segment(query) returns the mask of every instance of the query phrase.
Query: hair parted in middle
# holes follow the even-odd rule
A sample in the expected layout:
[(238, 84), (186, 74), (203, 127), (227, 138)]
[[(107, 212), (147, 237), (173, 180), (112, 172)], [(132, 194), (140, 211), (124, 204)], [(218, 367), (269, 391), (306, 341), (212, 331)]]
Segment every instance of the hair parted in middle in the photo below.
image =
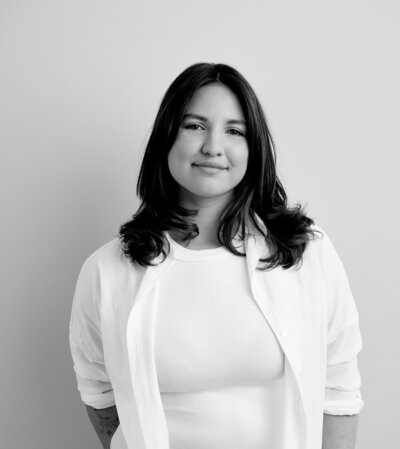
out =
[[(263, 237), (268, 245), (270, 256), (259, 260), (266, 263), (263, 270), (281, 266), (286, 269), (299, 264), (307, 244), (315, 236), (315, 232), (311, 227), (314, 223), (312, 219), (306, 216), (299, 204), (291, 208), (287, 205), (287, 196), (276, 172), (276, 151), (263, 109), (254, 91), (246, 79), (235, 69), (225, 64), (196, 63), (183, 71), (172, 83), (165, 93), (158, 111), (151, 134), (148, 141), (138, 178), (137, 191), (141, 204), (131, 220), (120, 227), (120, 236), (125, 254), (134, 263), (144, 266), (153, 265), (152, 260), (162, 253), (165, 258), (170, 250), (164, 231), (178, 231), (185, 236), (183, 240), (190, 240), (199, 234), (198, 226), (189, 219), (196, 215), (198, 211), (185, 209), (179, 205), (179, 186), (170, 173), (168, 165), (168, 154), (174, 143), (181, 125), (185, 111), (192, 97), (199, 88), (212, 83), (222, 83), (234, 93), (240, 102), (246, 122), (246, 136), (249, 152), (247, 169), (243, 178), (234, 189), (233, 199), (225, 208), (221, 214), (217, 237), (219, 242), (235, 255), (244, 256), (232, 245), (232, 240), (239, 230), (241, 239), (246, 237), (246, 225), (251, 223)], [(260, 218), (265, 226), (267, 232), (259, 225), (256, 215)]]

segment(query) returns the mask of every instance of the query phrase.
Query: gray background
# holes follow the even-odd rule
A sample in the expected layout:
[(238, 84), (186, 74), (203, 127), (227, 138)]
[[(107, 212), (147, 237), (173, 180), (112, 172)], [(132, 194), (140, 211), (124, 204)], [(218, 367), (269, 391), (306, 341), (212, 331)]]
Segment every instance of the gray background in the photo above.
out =
[(393, 448), (400, 439), (398, 378), (399, 308), (398, 282), (399, 218), (399, 154), (400, 2), (386, 0), (340, 1), (193, 1), (55, 0), (2, 0), (0, 4), (1, 274), (2, 278), (1, 349), (1, 446), (8, 449), (94, 449), (100, 447), (78, 396), (67, 339), (70, 306), (78, 272), (86, 256), (117, 234), (119, 226), (136, 210), (135, 185), (145, 143), (162, 95), (174, 77), (187, 66), (198, 61), (227, 62), (241, 71), (251, 82), (264, 105), (278, 148), (279, 172), (292, 204), (297, 200), (307, 204), (308, 213), (329, 233), (346, 267), (360, 314), (364, 345), (359, 361), (363, 380), (362, 391), (366, 405), (359, 418), (358, 449)]

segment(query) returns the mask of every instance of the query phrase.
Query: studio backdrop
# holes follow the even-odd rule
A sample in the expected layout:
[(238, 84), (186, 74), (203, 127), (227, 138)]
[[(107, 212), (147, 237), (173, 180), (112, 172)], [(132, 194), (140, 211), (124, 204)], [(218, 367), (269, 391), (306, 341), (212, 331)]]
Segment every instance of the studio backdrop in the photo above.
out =
[(302, 202), (310, 216), (330, 234), (346, 268), (359, 311), (364, 347), (359, 358), (365, 407), (359, 416), (358, 449), (393, 448), (400, 441), (398, 380), (399, 374), (398, 344), (400, 337), (398, 279), (399, 231), (399, 155), (400, 3), (392, 0), (314, 1), (233, 0), (173, 1), (83, 0), (2, 0), (0, 4), (1, 295), (1, 447), (12, 449), (92, 449), (101, 448), (78, 395), (68, 343), (68, 326), (75, 283), (82, 263), (94, 250), (117, 235), (119, 226), (133, 214), (139, 204), (135, 194), (137, 177), (147, 138), (164, 91), (180, 71), (196, 62), (224, 62), (238, 69), (251, 82), (263, 105), (277, 146), (279, 174), (292, 204)]

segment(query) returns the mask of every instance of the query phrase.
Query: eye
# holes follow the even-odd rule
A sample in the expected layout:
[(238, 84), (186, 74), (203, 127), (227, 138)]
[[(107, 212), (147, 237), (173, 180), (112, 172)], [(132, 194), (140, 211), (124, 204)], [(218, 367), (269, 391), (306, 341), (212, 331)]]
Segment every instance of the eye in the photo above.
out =
[(228, 132), (229, 133), (232, 135), (243, 136), (244, 136), (244, 133), (241, 131), (237, 129), (231, 128), (233, 129), (229, 129)]
[(195, 131), (203, 129), (199, 124), (193, 123), (188, 123), (188, 124), (183, 125), (184, 129), (188, 129), (195, 130)]

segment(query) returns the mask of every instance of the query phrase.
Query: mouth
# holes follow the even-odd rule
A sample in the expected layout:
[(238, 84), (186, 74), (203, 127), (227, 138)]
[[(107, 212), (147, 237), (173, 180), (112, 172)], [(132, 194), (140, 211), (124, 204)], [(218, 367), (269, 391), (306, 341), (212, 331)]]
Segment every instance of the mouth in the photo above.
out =
[(202, 167), (216, 169), (224, 170), (228, 168), (218, 163), (204, 162), (206, 163), (197, 164), (195, 163), (191, 165), (198, 167)]

